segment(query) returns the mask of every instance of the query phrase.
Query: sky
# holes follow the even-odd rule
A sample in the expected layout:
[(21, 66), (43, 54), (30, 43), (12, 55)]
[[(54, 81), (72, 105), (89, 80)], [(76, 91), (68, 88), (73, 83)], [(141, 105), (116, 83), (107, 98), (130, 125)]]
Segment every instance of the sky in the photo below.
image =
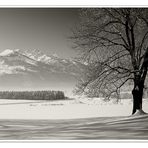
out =
[(68, 37), (71, 35), (71, 30), (78, 21), (78, 9), (74, 8), (19, 8), (0, 8), (0, 52), (6, 49), (11, 49), (32, 50), (37, 49), (47, 54), (56, 54), (61, 57), (64, 58), (76, 57), (76, 51), (72, 49), (72, 41), (70, 41)]

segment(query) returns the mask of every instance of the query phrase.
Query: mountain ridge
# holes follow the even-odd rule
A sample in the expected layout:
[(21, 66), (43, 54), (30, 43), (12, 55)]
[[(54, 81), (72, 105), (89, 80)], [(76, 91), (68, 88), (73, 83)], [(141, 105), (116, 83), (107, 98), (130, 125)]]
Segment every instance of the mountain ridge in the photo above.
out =
[(42, 89), (65, 90), (65, 91), (70, 89), (72, 90), (77, 82), (77, 78), (81, 73), (85, 67), (86, 65), (82, 63), (72, 59), (64, 59), (59, 57), (55, 55), (50, 55), (50, 56), (40, 52), (40, 51), (36, 52), (34, 51), (36, 54), (27, 51), (27, 53), (21, 50), (17, 49), (13, 50), (7, 49), (0, 53), (0, 90), (16, 90), (20, 89), (24, 90), (29, 89), (34, 90), (38, 89)]

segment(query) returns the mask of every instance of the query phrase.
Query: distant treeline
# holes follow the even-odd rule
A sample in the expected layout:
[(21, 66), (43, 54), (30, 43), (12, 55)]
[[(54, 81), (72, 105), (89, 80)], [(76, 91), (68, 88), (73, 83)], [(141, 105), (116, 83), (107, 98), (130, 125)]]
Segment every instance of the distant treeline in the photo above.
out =
[(65, 97), (64, 92), (60, 91), (0, 91), (0, 99), (16, 99), (31, 100), (60, 100), (65, 99)]

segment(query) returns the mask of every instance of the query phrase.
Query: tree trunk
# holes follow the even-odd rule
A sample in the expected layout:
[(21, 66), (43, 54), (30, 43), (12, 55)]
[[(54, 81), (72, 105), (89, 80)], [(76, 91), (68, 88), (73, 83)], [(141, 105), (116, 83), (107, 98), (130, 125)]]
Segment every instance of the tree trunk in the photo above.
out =
[(140, 84), (135, 84), (134, 88), (132, 92), (133, 98), (133, 110), (132, 114), (133, 114), (138, 110), (142, 110), (142, 103), (143, 93), (144, 83), (142, 82), (138, 83)]

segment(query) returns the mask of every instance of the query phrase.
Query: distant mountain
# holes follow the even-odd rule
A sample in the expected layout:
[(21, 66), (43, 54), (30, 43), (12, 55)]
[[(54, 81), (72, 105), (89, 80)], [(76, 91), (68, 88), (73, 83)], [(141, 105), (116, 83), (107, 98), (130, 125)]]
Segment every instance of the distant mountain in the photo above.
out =
[(75, 86), (77, 79), (76, 79), (83, 70), (85, 68), (85, 64), (79, 62), (71, 59), (63, 59), (59, 57), (56, 55), (50, 55), (50, 56), (43, 53), (38, 50), (29, 51), (13, 50), (7, 49), (0, 53), (0, 90), (36, 90), (43, 89), (64, 90), (66, 91), (71, 90)]

